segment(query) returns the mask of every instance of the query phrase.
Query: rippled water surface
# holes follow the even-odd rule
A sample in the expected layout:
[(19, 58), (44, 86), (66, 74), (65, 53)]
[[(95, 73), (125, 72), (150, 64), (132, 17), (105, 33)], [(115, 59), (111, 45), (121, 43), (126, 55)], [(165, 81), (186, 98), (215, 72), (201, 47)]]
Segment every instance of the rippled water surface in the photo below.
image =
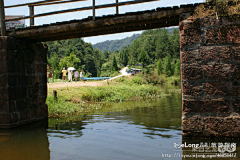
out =
[[(148, 101), (113, 103), (112, 107), (108, 107), (93, 113), (76, 117), (70, 117), (66, 119), (50, 118), (47, 125), (26, 126), (18, 129), (10, 130), (4, 130), (0, 131), (0, 160), (50, 160), (100, 160), (148, 160), (171, 159), (185, 159), (178, 156), (190, 154), (185, 150), (174, 148), (174, 144), (182, 144), (181, 127), (181, 96), (180, 92), (174, 92), (174, 89), (179, 89), (179, 86), (170, 90), (171, 96), (164, 97), (156, 101)], [(200, 143), (200, 140), (187, 140), (186, 143)]]

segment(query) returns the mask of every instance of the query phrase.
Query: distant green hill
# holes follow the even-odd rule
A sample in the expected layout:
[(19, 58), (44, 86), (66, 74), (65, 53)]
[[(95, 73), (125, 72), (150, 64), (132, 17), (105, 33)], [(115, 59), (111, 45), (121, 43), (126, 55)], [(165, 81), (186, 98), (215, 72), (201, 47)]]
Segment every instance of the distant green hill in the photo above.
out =
[(114, 40), (101, 42), (93, 45), (94, 50), (96, 48), (102, 51), (108, 51), (112, 52), (117, 50), (120, 51), (126, 46), (131, 45), (134, 40), (139, 38), (140, 36), (140, 34), (134, 34), (133, 36), (129, 37), (119, 40)]
[[(93, 45), (94, 50), (96, 48), (102, 51), (108, 51), (112, 52), (117, 50), (120, 51), (126, 46), (131, 45), (134, 40), (139, 38), (142, 35), (140, 34), (134, 34), (133, 36), (129, 37), (119, 40), (114, 40), (101, 42)], [(169, 28), (166, 28), (168, 33), (172, 34), (175, 29), (179, 30), (178, 29), (178, 27), (173, 27)]]

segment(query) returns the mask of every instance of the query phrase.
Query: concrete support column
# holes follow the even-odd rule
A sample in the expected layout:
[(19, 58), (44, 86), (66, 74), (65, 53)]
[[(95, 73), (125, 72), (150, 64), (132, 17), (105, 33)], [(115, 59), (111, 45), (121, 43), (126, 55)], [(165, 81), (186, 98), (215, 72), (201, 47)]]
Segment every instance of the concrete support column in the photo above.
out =
[(14, 38), (10, 37), (0, 37), (0, 63), (1, 61), (0, 70), (0, 128), (9, 128), (32, 122), (43, 119), (48, 117), (48, 109), (45, 103), (47, 95), (47, 77), (46, 73), (47, 65), (47, 60), (46, 56), (47, 52), (47, 46), (40, 43), (32, 43), (18, 40)]
[(240, 134), (240, 36), (240, 19), (220, 18), (199, 18), (197, 19), (190, 19), (182, 21), (179, 26), (180, 32), (181, 64), (182, 92), (182, 127), (183, 137), (230, 137), (239, 138)]

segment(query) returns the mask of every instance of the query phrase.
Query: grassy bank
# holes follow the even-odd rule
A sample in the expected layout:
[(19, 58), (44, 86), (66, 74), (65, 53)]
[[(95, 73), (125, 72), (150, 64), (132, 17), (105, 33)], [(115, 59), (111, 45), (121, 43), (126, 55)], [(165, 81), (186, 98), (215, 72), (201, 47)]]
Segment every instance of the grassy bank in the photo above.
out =
[[(132, 83), (132, 79), (129, 83), (111, 82), (109, 86), (88, 87), (72, 88), (67, 87), (59, 89), (48, 89), (47, 103), (49, 107), (49, 117), (63, 117), (72, 115), (76, 115), (85, 113), (100, 109), (106, 105), (105, 101), (106, 102), (121, 102), (131, 100), (155, 99), (157, 99), (168, 94), (157, 86), (142, 84), (144, 85), (139, 85), (135, 83)], [(58, 95), (58, 99), (54, 100), (53, 94), (53, 90), (56, 90)]]
[(128, 77), (122, 77), (118, 79), (114, 80), (118, 82), (123, 82), (123, 83), (132, 85), (133, 84), (143, 85), (144, 84), (150, 85), (167, 84), (180, 84), (181, 80), (180, 76), (172, 76), (168, 77), (164, 75), (150, 74), (146, 74), (142, 75), (141, 73), (130, 78)]

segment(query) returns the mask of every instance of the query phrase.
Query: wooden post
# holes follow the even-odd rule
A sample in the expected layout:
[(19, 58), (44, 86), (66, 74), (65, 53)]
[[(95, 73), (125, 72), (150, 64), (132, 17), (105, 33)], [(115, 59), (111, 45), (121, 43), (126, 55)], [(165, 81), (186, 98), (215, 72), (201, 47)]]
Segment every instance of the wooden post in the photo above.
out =
[(4, 4), (4, 0), (0, 0), (0, 19), (1, 23), (0, 21), (1, 25), (1, 36), (7, 36), (6, 28), (5, 19), (5, 15)]
[(34, 17), (31, 17), (32, 16), (34, 16), (34, 6), (29, 6), (29, 11), (30, 15), (31, 19), (30, 17), (30, 26), (34, 26)]
[(119, 14), (119, 11), (118, 0), (116, 0), (116, 14)]
[(53, 90), (54, 101), (57, 102), (57, 91), (55, 90)]
[(54, 65), (56, 64), (53, 64), (52, 75), (53, 81), (54, 83)]
[(93, 20), (95, 20), (95, 0), (93, 0)]

